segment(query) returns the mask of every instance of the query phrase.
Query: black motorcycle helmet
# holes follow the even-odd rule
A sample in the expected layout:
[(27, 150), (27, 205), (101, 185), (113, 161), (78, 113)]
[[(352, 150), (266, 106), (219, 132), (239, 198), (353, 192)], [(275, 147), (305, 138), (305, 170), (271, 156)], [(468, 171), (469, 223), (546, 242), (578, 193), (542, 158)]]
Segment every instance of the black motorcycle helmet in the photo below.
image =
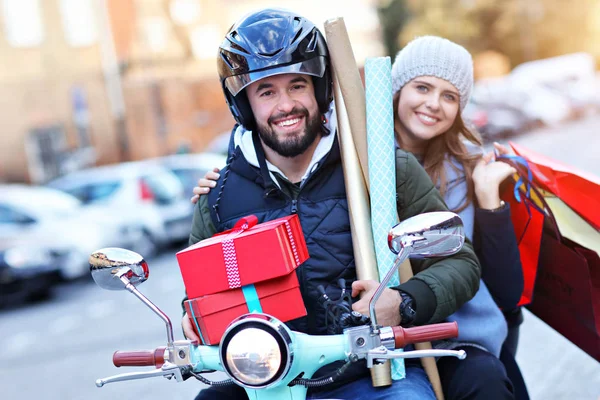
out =
[(219, 49), (217, 65), (223, 91), (232, 114), (238, 123), (251, 131), (256, 124), (246, 93), (243, 89), (254, 81), (277, 74), (296, 73), (312, 75), (316, 99), (321, 114), (327, 112), (332, 100), (332, 82), (330, 74), (329, 57), (327, 46), (322, 34), (312, 22), (292, 12), (280, 9), (265, 9), (251, 14), (244, 17), (231, 27)]

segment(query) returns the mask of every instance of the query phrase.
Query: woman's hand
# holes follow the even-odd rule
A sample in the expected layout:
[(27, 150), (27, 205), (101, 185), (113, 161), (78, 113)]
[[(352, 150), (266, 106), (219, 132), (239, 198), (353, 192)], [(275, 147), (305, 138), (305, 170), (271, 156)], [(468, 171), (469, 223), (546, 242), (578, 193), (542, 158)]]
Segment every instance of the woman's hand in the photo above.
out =
[(220, 173), (220, 168), (213, 168), (213, 170), (206, 173), (204, 177), (199, 179), (197, 183), (199, 185), (193, 188), (194, 196), (189, 200), (194, 204), (196, 204), (198, 200), (200, 195), (208, 194), (212, 188), (216, 187), (216, 183), (220, 176), (219, 171)]
[[(494, 152), (490, 152), (481, 157), (473, 171), (473, 178), (475, 189), (475, 193), (479, 207), (483, 209), (495, 209), (500, 207), (501, 202), (499, 194), (499, 186), (504, 180), (516, 172), (513, 167), (503, 162), (496, 162)], [(494, 142), (495, 150), (501, 155), (510, 154), (510, 151), (504, 146)]]

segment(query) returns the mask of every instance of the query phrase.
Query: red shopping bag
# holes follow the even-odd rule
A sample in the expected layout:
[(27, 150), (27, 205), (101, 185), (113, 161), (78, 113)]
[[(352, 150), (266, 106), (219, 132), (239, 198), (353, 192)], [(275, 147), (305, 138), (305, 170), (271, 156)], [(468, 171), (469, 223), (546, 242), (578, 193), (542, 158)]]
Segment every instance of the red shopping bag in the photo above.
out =
[(557, 238), (546, 230), (543, 235), (540, 261), (534, 295), (534, 301), (526, 307), (551, 327), (600, 362), (600, 259), (597, 253), (581, 246), (565, 238)]
[[(534, 273), (533, 300), (526, 307), (559, 333), (600, 362), (600, 258), (598, 254), (600, 235), (595, 228), (560, 199), (549, 193), (539, 189), (537, 179), (531, 179), (535, 172), (528, 168), (531, 164), (521, 156), (504, 156), (497, 158), (512, 165), (518, 172), (518, 178), (511, 187), (519, 189), (512, 192), (503, 191), (504, 199), (510, 203), (517, 238), (522, 237), (519, 246), (525, 281), (525, 290), (523, 294), (525, 298), (532, 287), (528, 274)], [(536, 251), (539, 223), (531, 225), (539, 212), (543, 220), (538, 250)], [(534, 264), (536, 254), (539, 262)], [(528, 233), (532, 236), (526, 241)]]
[(598, 230), (600, 229), (600, 178), (588, 173), (566, 165), (542, 155), (536, 153), (512, 142), (509, 142), (515, 153), (523, 157), (527, 160), (533, 174), (535, 183), (539, 184), (541, 188), (550, 192), (557, 196), (578, 213), (590, 224)]
[[(511, 220), (514, 228), (520, 254), (520, 258), (523, 271), (524, 285), (523, 291), (518, 305), (523, 306), (531, 303), (533, 299), (534, 289), (538, 266), (545, 215), (541, 208), (534, 201), (531, 197), (532, 193), (531, 186), (528, 191), (525, 181), (529, 183), (525, 175), (522, 171), (523, 179), (518, 179), (512, 178), (502, 186), (501, 199), (510, 205), (511, 215)], [(499, 161), (507, 162), (519, 170), (516, 160), (505, 157), (498, 157)], [(534, 191), (534, 196), (540, 197)]]

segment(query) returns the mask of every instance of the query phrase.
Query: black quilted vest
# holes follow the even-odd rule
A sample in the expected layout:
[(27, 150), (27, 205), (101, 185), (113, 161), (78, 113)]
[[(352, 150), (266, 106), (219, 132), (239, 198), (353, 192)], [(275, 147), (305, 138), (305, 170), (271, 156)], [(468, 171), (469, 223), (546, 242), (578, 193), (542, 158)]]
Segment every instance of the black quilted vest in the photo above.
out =
[(254, 167), (247, 162), (239, 147), (234, 150), (227, 167), (223, 171), (215, 189), (211, 190), (208, 199), (212, 219), (218, 232), (229, 229), (242, 217), (253, 214), (262, 222), (297, 213), (299, 217), (310, 256), (297, 270), (302, 296), (307, 310), (308, 316), (286, 323), (293, 330), (313, 334), (325, 334), (325, 311), (318, 301), (319, 293), (316, 287), (323, 285), (328, 295), (333, 298), (338, 298), (341, 291), (337, 283), (340, 278), (345, 278), (348, 291), (356, 277), (347, 201), (339, 148), (336, 138), (330, 151), (319, 163), (312, 173), (302, 184), (297, 199), (293, 199), (282, 191), (269, 177), (262, 148), (254, 136), (254, 143), (261, 168)]

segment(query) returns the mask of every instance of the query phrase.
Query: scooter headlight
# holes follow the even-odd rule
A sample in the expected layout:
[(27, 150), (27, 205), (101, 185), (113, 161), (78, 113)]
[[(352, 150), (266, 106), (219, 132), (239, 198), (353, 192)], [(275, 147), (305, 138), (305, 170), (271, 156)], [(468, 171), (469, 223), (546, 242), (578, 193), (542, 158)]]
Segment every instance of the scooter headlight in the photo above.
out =
[(291, 338), (285, 326), (279, 321), (271, 317), (260, 314), (247, 314), (232, 323), (222, 338), (220, 352), (221, 361), (226, 373), (241, 385), (250, 388), (263, 388), (271, 386), (280, 381), (286, 374), (291, 366), (292, 356), (290, 350)]

